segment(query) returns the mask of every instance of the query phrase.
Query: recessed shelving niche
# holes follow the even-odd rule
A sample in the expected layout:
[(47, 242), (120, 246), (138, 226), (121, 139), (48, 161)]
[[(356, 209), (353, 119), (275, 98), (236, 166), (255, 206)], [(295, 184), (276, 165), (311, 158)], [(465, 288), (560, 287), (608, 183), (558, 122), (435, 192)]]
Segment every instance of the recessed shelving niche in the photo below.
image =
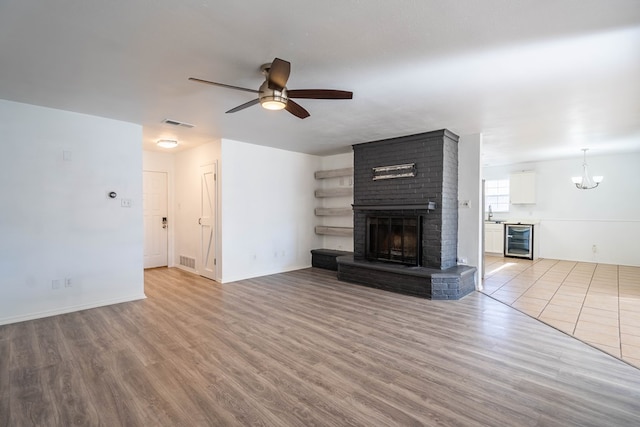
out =
[[(338, 198), (345, 198), (353, 196), (353, 167), (339, 169), (316, 171), (314, 175), (316, 180), (323, 180), (332, 179), (339, 182), (340, 186), (316, 189), (314, 194), (317, 199)], [(352, 208), (350, 204), (341, 206), (316, 207), (315, 212), (316, 217), (347, 217), (353, 214)], [(315, 233), (320, 235), (343, 236), (347, 237), (353, 235), (353, 227), (335, 226), (324, 224), (315, 227)], [(345, 187), (345, 179), (348, 184)]]

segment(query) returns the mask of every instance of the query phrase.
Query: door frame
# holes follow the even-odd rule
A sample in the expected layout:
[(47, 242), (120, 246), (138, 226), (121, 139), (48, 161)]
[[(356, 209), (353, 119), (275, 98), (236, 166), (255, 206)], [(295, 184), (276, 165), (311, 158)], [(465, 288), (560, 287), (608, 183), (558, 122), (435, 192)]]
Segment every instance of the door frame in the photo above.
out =
[[(169, 267), (171, 262), (170, 237), (170, 233), (172, 230), (171, 222), (172, 222), (171, 208), (169, 198), (169, 187), (170, 179), (168, 171), (151, 170), (147, 169), (143, 169), (143, 182), (145, 173), (158, 174), (164, 174), (164, 188), (165, 192), (164, 196), (164, 200), (166, 204), (165, 209), (165, 214), (168, 219), (168, 227), (166, 231), (166, 266)], [(143, 237), (145, 245), (147, 237), (146, 234)], [(143, 198), (143, 205), (146, 201)], [(154, 268), (152, 267), (145, 267), (143, 268)], [(143, 213), (143, 220), (144, 218), (144, 211)], [(144, 193), (144, 187), (143, 189), (143, 195)]]
[(174, 203), (174, 173), (172, 168), (154, 167), (147, 168), (143, 167), (143, 172), (157, 172), (166, 173), (167, 177), (167, 211), (169, 224), (167, 237), (168, 239), (167, 249), (168, 255), (168, 268), (175, 267), (176, 265), (174, 257), (175, 250), (174, 246), (175, 240), (175, 231), (177, 223), (177, 218)]
[[(215, 176), (214, 181), (213, 219), (211, 225), (213, 232), (213, 239), (211, 246), (214, 251), (214, 256), (216, 260), (212, 276), (207, 276), (203, 275), (204, 269), (202, 254), (202, 230), (200, 225), (198, 225), (198, 241), (199, 249), (196, 262), (196, 273), (202, 276), (221, 283), (221, 270), (220, 233), (220, 177), (218, 165), (218, 161), (214, 160), (200, 165), (198, 173), (200, 181), (200, 198), (199, 202), (202, 203), (202, 183), (203, 176), (202, 172), (204, 168), (212, 167)], [(200, 216), (202, 212), (202, 208), (200, 206), (198, 215)]]

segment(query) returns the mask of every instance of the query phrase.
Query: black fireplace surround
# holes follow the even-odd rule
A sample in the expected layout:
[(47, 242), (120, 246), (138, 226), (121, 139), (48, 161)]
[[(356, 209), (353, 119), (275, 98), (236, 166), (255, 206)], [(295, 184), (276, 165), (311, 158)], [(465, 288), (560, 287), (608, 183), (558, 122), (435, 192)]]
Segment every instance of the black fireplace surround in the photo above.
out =
[(458, 178), (458, 137), (447, 129), (419, 134), (354, 145), (354, 251), (352, 256), (341, 256), (337, 258), (338, 279), (397, 292), (434, 299), (458, 299), (475, 289), (475, 267), (457, 266)]
[(392, 262), (400, 264), (418, 266), (420, 258), (420, 216), (387, 216), (371, 215), (366, 217), (366, 259), (373, 260)]

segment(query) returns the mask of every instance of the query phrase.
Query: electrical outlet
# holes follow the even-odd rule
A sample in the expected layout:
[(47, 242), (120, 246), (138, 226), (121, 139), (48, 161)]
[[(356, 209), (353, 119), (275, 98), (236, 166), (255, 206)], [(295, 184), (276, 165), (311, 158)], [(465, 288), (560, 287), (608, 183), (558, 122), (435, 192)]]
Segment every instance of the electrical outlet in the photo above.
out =
[(592, 247), (592, 252), (595, 253), (597, 252), (597, 246), (594, 244)]
[(132, 205), (132, 200), (130, 199), (121, 199), (121, 207), (123, 207), (130, 208)]
[(72, 279), (70, 277), (66, 277), (64, 283), (66, 288), (68, 288), (72, 287)]
[(59, 279), (55, 279), (53, 280), (52, 281), (52, 289), (56, 290), (60, 288), (60, 281)]

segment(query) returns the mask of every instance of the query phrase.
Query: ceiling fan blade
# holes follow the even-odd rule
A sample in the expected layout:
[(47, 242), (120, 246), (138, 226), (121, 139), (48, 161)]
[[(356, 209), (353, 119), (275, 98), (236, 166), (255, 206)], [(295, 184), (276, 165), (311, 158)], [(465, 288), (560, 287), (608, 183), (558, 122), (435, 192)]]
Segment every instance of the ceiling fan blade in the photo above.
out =
[(309, 112), (301, 106), (295, 102), (290, 99), (289, 99), (286, 104), (285, 109), (292, 114), (301, 119), (303, 119), (310, 116)]
[(259, 103), (259, 99), (257, 98), (250, 101), (236, 107), (230, 110), (226, 111), (226, 113), (234, 113)]
[(289, 90), (287, 93), (289, 98), (295, 98), (318, 99), (353, 99), (353, 93), (348, 91), (335, 90), (321, 89), (303, 89), (301, 90)]
[(290, 62), (277, 58), (275, 58), (271, 64), (267, 78), (268, 83), (268, 87), (271, 89), (281, 90), (286, 87), (286, 84), (290, 74)]
[(189, 80), (201, 83), (209, 84), (211, 85), (223, 87), (231, 89), (244, 91), (254, 93), (259, 93), (259, 91), (257, 90), (251, 89), (220, 83), (205, 80), (197, 78), (191, 77), (189, 77)]

